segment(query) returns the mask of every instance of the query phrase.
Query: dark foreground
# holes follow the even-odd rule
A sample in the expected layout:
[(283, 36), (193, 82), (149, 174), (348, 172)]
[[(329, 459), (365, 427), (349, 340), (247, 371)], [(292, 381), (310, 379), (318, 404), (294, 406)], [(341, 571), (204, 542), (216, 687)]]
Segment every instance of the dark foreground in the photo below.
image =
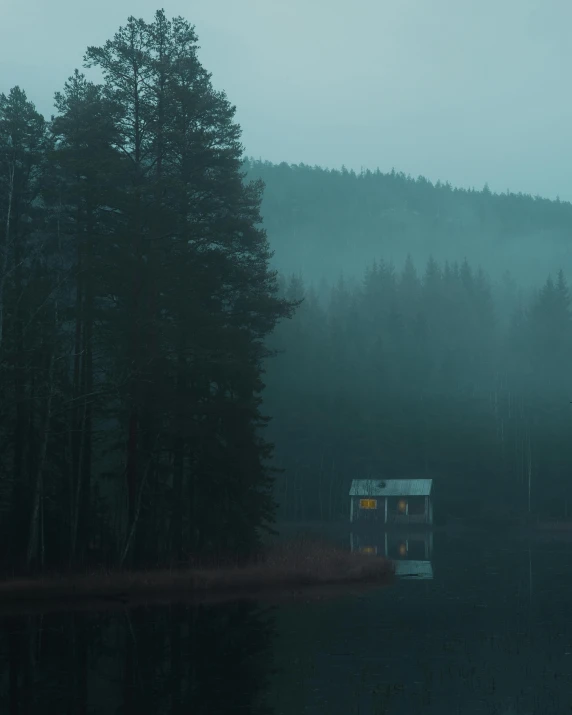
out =
[(389, 582), (393, 573), (391, 562), (383, 558), (372, 558), (322, 541), (297, 538), (289, 542), (273, 545), (259, 561), (243, 567), (225, 568), (162, 570), (139, 572), (122, 571), (114, 572), (100, 571), (82, 575), (58, 576), (30, 579), (10, 579), (0, 582), (0, 613), (17, 615), (24, 612), (96, 609), (179, 602), (222, 602), (264, 596), (281, 599), (310, 590), (313, 594), (332, 593), (335, 586), (358, 584), (376, 584)]
[(268, 593), (221, 603), (170, 603), (121, 607), (115, 611), (95, 610), (29, 614), (0, 618), (0, 712), (10, 715), (48, 713), (150, 715), (181, 713), (281, 715), (458, 715), (558, 715), (572, 711), (572, 551), (567, 543), (535, 544), (508, 542), (502, 535), (482, 533), (479, 537), (435, 535), (432, 569), (407, 579), (399, 578), (385, 588), (341, 587), (332, 598), (273, 599)]

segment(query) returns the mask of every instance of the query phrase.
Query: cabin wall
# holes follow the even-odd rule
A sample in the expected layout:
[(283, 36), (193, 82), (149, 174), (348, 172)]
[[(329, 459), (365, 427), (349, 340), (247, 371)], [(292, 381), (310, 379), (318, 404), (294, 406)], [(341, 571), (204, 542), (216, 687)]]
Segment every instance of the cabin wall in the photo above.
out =
[[(386, 507), (386, 497), (358, 496), (355, 497), (350, 497), (350, 522), (363, 521), (372, 521), (384, 523), (385, 521)], [(372, 509), (364, 509), (360, 507), (360, 499), (375, 499), (378, 508)]]
[[(432, 498), (423, 496), (399, 497), (377, 497), (364, 495), (350, 497), (350, 522), (367, 521), (392, 524), (404, 523), (433, 524), (433, 509)], [(374, 509), (365, 509), (360, 506), (360, 499), (375, 499), (378, 507)], [(400, 511), (399, 503), (405, 501), (405, 511)]]

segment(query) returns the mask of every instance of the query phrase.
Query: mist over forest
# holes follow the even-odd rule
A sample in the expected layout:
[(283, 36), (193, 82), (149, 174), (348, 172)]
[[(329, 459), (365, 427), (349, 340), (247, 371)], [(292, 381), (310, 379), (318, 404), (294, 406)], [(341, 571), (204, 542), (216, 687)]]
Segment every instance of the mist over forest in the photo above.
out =
[(495, 195), (486, 186), (481, 190), (453, 187), (447, 182), (433, 184), (421, 176), (415, 179), (393, 170), (389, 173), (365, 170), (358, 174), (344, 169), (330, 170), (302, 165), (287, 165), (246, 159), (245, 168), (249, 177), (263, 180), (265, 184), (261, 213), (275, 254), (274, 265), (284, 273), (298, 273), (318, 286), (322, 280), (335, 281), (342, 272), (348, 278), (359, 277), (375, 257), (401, 267), (409, 254), (420, 269), (430, 257), (440, 262), (461, 262), (466, 259), (474, 266), (483, 268), (495, 282), (511, 278), (522, 288), (537, 287), (551, 272), (554, 277), (561, 268), (567, 275), (572, 269), (570, 238), (572, 227), (572, 203), (510, 192)]
[(282, 517), (295, 519), (338, 518), (345, 514), (350, 479), (416, 475), (434, 476), (439, 493), (438, 517), (477, 515), (504, 520), (531, 512), (567, 517), (572, 491), (568, 477), (572, 462), (570, 405), (572, 346), (569, 284), (572, 204), (517, 194), (493, 195), (488, 189), (467, 191), (394, 173), (335, 171), (246, 160), (247, 175), (265, 181), (262, 211), (285, 298), (303, 301), (291, 321), (278, 325), (270, 342), (280, 353), (268, 362), (264, 406), (273, 419), (268, 427), (284, 472), (276, 481)]
[(187, 21), (157, 12), (151, 23), (131, 17), (104, 45), (87, 48), (83, 67), (101, 72), (100, 84), (76, 69), (54, 98), (55, 114), (48, 120), (18, 84), (0, 95), (0, 552), (12, 570), (108, 563), (123, 565), (176, 564), (191, 554), (210, 557), (251, 555), (275, 520), (347, 520), (349, 486), (353, 478), (434, 476), (437, 522), (461, 516), (495, 521), (569, 515), (572, 460), (570, 407), (572, 350), (571, 302), (567, 279), (571, 269), (572, 204), (519, 194), (461, 189), (396, 172), (331, 170), (246, 159), (234, 105), (212, 83), (197, 54), (197, 34)]
[(169, 0), (157, 11), (150, 1), (7, 0), (0, 8), (0, 714), (38, 714), (369, 715), (558, 715), (572, 710), (572, 208), (569, 68), (572, 63), (572, 2), (431, 0), (282, 0)]

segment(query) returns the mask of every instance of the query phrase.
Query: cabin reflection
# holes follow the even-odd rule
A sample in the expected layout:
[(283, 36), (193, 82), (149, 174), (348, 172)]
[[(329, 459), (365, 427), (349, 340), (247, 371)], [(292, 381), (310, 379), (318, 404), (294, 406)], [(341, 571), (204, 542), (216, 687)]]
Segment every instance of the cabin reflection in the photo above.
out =
[(393, 532), (384, 531), (376, 533), (350, 533), (350, 546), (352, 552), (383, 556), (392, 560), (394, 564), (396, 576), (426, 579), (433, 579), (432, 555), (433, 551), (433, 533), (429, 531)]

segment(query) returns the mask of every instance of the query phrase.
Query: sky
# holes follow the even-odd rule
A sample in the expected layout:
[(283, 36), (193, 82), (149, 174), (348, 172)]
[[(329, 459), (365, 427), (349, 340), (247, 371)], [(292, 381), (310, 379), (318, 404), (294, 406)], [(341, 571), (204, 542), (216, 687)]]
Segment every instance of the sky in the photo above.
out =
[(53, 96), (82, 61), (86, 46), (104, 44), (132, 14), (150, 21), (156, 9), (163, 7), (169, 16), (182, 15), (195, 26), (201, 48), (199, 55), (217, 89), (224, 89), (236, 108), (246, 155), (275, 162), (302, 163), (334, 168), (395, 170), (434, 181), (448, 181), (454, 186), (482, 188), (486, 181), (493, 192), (513, 191), (572, 201), (572, 43), (568, 40), (572, 19), (571, 0), (247, 0), (4, 0), (0, 0), (0, 93), (17, 84), (48, 118), (53, 111)]

